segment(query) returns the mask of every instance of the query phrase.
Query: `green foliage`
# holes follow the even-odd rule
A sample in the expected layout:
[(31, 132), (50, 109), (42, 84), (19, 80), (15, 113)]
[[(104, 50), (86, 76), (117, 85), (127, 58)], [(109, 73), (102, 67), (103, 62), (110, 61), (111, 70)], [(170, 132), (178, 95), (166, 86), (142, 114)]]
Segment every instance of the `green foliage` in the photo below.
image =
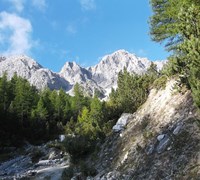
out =
[(72, 166), (67, 167), (63, 172), (62, 175), (62, 179), (65, 180), (71, 180), (71, 179), (74, 175), (74, 170)]
[[(73, 156), (80, 156), (86, 154), (92, 150), (98, 140), (105, 137), (103, 129), (104, 129), (104, 125), (107, 121), (105, 107), (105, 103), (100, 101), (96, 96), (94, 98), (84, 97), (80, 85), (76, 84), (74, 88), (75, 97), (72, 97), (66, 94), (62, 89), (59, 91), (52, 91), (47, 88), (40, 92), (39, 92), (24, 79), (15, 75), (9, 82), (5, 73), (0, 79), (0, 145), (3, 146), (20, 145), (25, 139), (33, 143), (41, 143), (42, 141), (51, 139), (64, 132), (64, 127), (66, 130), (66, 135), (75, 134), (75, 136), (67, 136), (66, 150)], [(38, 152), (32, 159), (36, 159)]]
[(88, 136), (77, 135), (75, 136), (68, 136), (66, 137), (64, 142), (64, 146), (66, 150), (71, 156), (73, 162), (75, 163), (77, 161), (82, 157), (86, 155), (91, 152), (94, 148), (95, 144)]
[(93, 178), (96, 174), (97, 176), (97, 170), (92, 166), (83, 161), (81, 161), (80, 164), (80, 170), (85, 177), (92, 176)]
[(151, 84), (155, 79), (158, 75), (158, 73), (154, 64), (152, 64), (147, 72), (147, 74), (143, 75), (130, 74), (125, 68), (124, 71), (119, 73), (118, 78), (118, 87), (116, 90), (112, 89), (112, 91), (110, 95), (110, 100), (108, 103), (111, 108), (115, 114), (121, 115), (122, 112), (131, 113), (135, 112), (140, 105), (144, 103), (147, 97), (149, 92), (149, 88)]
[(164, 42), (168, 50), (172, 50), (172, 54), (169, 60), (169, 64), (166, 72), (170, 75), (179, 74), (182, 82), (184, 84), (189, 88), (191, 88), (194, 100), (197, 106), (200, 107), (200, 59), (200, 5), (199, 0), (151, 0), (151, 3), (154, 13), (150, 20), (152, 40), (159, 42)]
[(163, 89), (167, 86), (166, 85), (168, 79), (166, 75), (164, 75), (156, 79), (153, 83), (153, 87), (157, 89), (157, 90), (162, 89)]
[(86, 97), (84, 97), (83, 92), (81, 87), (77, 82), (74, 86), (74, 97), (72, 97), (71, 103), (71, 107), (73, 114), (73, 118), (76, 119), (77, 119), (78, 115), (80, 114), (83, 107), (86, 106), (86, 107), (89, 106), (89, 99)]
[(72, 159), (76, 159), (88, 154), (88, 153), (93, 151), (96, 143), (99, 139), (103, 139), (105, 137), (104, 128), (104, 124), (106, 123), (107, 119), (105, 118), (104, 103), (103, 103), (96, 97), (95, 97), (90, 100), (90, 104), (87, 106), (83, 106), (81, 111), (80, 111), (78, 116), (77, 121), (73, 121), (72, 119), (68, 122), (65, 128), (68, 134), (64, 144), (65, 147), (67, 152), (72, 156)]
[(46, 89), (41, 92), (38, 92), (35, 87), (31, 86), (28, 81), (20, 77), (15, 74), (9, 82), (5, 73), (0, 79), (0, 145), (3, 146), (11, 146), (9, 145), (20, 146), (24, 139), (33, 142), (40, 142), (54, 137), (59, 134), (63, 132), (63, 124), (65, 125), (70, 119), (72, 117), (71, 100), (72, 98), (68, 95), (61, 89), (59, 92)]

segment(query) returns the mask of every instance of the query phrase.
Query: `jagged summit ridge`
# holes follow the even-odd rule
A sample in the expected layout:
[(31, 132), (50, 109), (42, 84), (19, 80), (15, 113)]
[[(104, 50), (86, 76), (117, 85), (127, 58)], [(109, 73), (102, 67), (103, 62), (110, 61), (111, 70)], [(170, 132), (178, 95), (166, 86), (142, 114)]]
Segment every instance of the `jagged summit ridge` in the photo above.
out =
[(2, 61), (0, 61), (1, 64), (0, 69), (0, 76), (5, 70), (7, 73), (8, 78), (10, 78), (16, 73), (20, 76), (26, 78), (26, 79), (31, 77), (31, 73), (32, 73), (43, 67), (38, 63), (29, 57), (24, 55), (16, 55), (18, 56), (2, 57), (1, 56)]
[(51, 89), (58, 89), (62, 88), (66, 90), (70, 87), (68, 83), (65, 79), (60, 77), (58, 74), (53, 72), (48, 69), (43, 68), (41, 65), (29, 57), (24, 55), (17, 55), (15, 56), (1, 57), (0, 66), (0, 76), (1, 76), (6, 72), (8, 79), (10, 79), (14, 76), (15, 72), (17, 75), (26, 79), (33, 85), (37, 87), (39, 89), (45, 89), (43, 88), (48, 87)]
[[(87, 93), (87, 94), (92, 95), (93, 95), (94, 91), (96, 90), (100, 92), (101, 94), (105, 94), (104, 89), (97, 85), (97, 84), (92, 78), (92, 73), (88, 70), (80, 66), (75, 62), (66, 62), (62, 69), (61, 69), (60, 73), (59, 73), (61, 77), (62, 77), (68, 81), (72, 87), (77, 83), (79, 83)], [(72, 95), (73, 95), (73, 88), (70, 88), (72, 89), (68, 92)]]
[(91, 79), (91, 73), (87, 70), (86, 69), (81, 67), (75, 62), (66, 62), (66, 63), (62, 68), (59, 74), (72, 84), (85, 82), (87, 79)]
[(97, 82), (97, 84), (103, 88), (109, 93), (110, 89), (117, 86), (117, 81), (118, 73), (124, 69), (125, 68), (126, 68), (128, 72), (139, 74), (145, 73), (151, 63), (151, 61), (146, 58), (141, 58), (124, 50), (119, 50), (109, 55), (104, 56), (100, 62), (100, 63), (93, 67), (89, 68), (92, 74), (92, 78)]
[[(58, 89), (63, 88), (67, 92), (71, 94), (73, 90), (73, 86), (78, 82), (88, 94), (92, 95), (96, 90), (103, 94), (107, 96), (112, 88), (117, 88), (117, 81), (118, 73), (125, 68), (132, 73), (141, 74), (146, 72), (151, 63), (151, 61), (146, 58), (141, 58), (122, 49), (111, 54), (105, 55), (97, 65), (88, 68), (84, 68), (79, 65), (75, 62), (66, 62), (59, 73), (52, 72), (51, 70), (43, 68), (39, 63), (27, 56), (23, 55), (3, 57), (4, 56), (0, 57), (0, 75), (1, 77), (5, 71), (10, 80), (15, 73), (18, 75), (26, 79), (33, 85), (40, 89), (47, 87), (51, 89)], [(161, 61), (157, 62), (153, 62), (158, 65), (158, 69), (161, 69), (165, 61)]]

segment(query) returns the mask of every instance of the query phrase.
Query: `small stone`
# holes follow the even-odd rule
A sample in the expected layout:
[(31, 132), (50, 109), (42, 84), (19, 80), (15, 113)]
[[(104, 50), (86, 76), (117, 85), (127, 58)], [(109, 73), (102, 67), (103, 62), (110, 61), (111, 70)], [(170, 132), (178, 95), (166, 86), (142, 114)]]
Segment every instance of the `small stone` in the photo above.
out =
[(171, 150), (172, 147), (171, 146), (167, 148), (167, 151)]
[(154, 145), (151, 145), (147, 148), (146, 153), (148, 155), (149, 155), (153, 153), (154, 149)]
[(160, 134), (162, 135), (157, 136), (157, 140), (160, 141), (165, 137), (165, 134)]
[(168, 135), (165, 135), (164, 139), (161, 140), (158, 145), (156, 150), (158, 154), (159, 152), (159, 154), (165, 151), (170, 144), (171, 143), (170, 139)]
[(174, 130), (173, 133), (174, 135), (178, 135), (182, 127), (182, 125), (178, 125)]

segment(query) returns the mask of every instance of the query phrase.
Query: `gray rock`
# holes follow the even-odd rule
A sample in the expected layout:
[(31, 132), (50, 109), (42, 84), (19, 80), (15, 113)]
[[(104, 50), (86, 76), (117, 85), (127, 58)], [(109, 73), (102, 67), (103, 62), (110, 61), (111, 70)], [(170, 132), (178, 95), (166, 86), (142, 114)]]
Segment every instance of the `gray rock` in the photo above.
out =
[(111, 171), (113, 172), (110, 172), (104, 175), (101, 179), (102, 180), (119, 180), (120, 173), (116, 171)]
[(13, 175), (18, 173), (19, 172), (23, 171), (23, 170), (28, 168), (32, 165), (30, 157), (23, 156), (19, 156), (19, 157), (13, 159), (5, 162), (0, 165), (0, 176), (5, 175), (3, 174), (9, 175)]
[(58, 90), (61, 88), (65, 89), (63, 90), (68, 90), (70, 87), (68, 82), (62, 77), (58, 74), (51, 71), (42, 67), (42, 66), (32, 59), (27, 56), (23, 55), (18, 55), (20, 56), (12, 56), (6, 57), (6, 59), (2, 61), (0, 61), (0, 76), (2, 76), (6, 71), (8, 79), (11, 79), (14, 75), (15, 73), (19, 76), (28, 80), (31, 84), (35, 86), (39, 89), (44, 89), (42, 88), (49, 87), (50, 89), (54, 89)]
[(157, 136), (157, 140), (160, 141), (165, 137), (165, 134), (160, 134), (162, 135)]
[(64, 135), (59, 135), (59, 141), (62, 142), (65, 140), (65, 135), (63, 134)]
[[(63, 67), (59, 73), (55, 73), (49, 70), (44, 68), (34, 60), (24, 55), (3, 57), (0, 57), (0, 76), (2, 76), (4, 72), (7, 72), (8, 78), (11, 79), (15, 73), (19, 76), (26, 79), (33, 85), (40, 89), (47, 87), (58, 90), (61, 88), (65, 90), (69, 93), (73, 95), (73, 87), (77, 82), (82, 86), (84, 91), (86, 91), (88, 95), (93, 95), (96, 90), (101, 93), (101, 98), (108, 96), (112, 88), (117, 88), (117, 83), (118, 73), (126, 67), (128, 72), (139, 74), (145, 73), (152, 62), (146, 58), (141, 58), (124, 50), (120, 50), (108, 55), (104, 56), (100, 62), (100, 63), (95, 66), (88, 68), (84, 68), (80, 66), (74, 62), (67, 62)], [(158, 65), (158, 69), (161, 69), (166, 62), (165, 61), (159, 62), (154, 61), (154, 63)]]
[(157, 153), (159, 153), (159, 154), (165, 151), (169, 145), (170, 145), (171, 141), (168, 135), (165, 135), (165, 136), (159, 143), (156, 149)]
[(59, 74), (60, 74), (61, 78), (62, 77), (69, 82), (72, 86), (71, 90), (67, 92), (69, 92), (69, 94), (73, 95), (73, 87), (77, 82), (83, 89), (85, 93), (86, 91), (88, 95), (93, 96), (95, 90), (99, 91), (102, 94), (104, 94), (104, 89), (97, 85), (97, 83), (92, 79), (92, 75), (91, 72), (84, 68), (80, 67), (77, 63), (73, 62), (66, 62), (66, 63), (61, 70)]
[[(89, 71), (91, 71), (92, 77), (93, 80), (101, 87), (105, 90), (108, 95), (112, 87), (117, 87), (117, 83), (118, 73), (124, 69), (125, 68), (126, 68), (128, 72), (139, 74), (145, 73), (151, 63), (151, 61), (146, 58), (142, 58), (138, 57), (134, 54), (132, 54), (124, 50), (119, 50), (111, 54), (105, 56), (101, 59), (100, 63), (95, 66), (89, 68)], [(158, 65), (158, 69), (161, 69), (165, 62), (164, 61), (160, 62), (153, 62)]]
[(119, 119), (118, 120), (116, 124), (117, 125), (114, 125), (112, 129), (113, 129), (114, 132), (119, 132), (123, 130), (127, 124), (130, 118), (132, 118), (133, 115), (128, 113), (123, 113)]
[(178, 124), (174, 130), (173, 129), (173, 133), (174, 135), (178, 135), (179, 134), (181, 130), (183, 125), (182, 124)]
[(154, 151), (155, 146), (153, 145), (149, 145), (149, 146), (146, 150), (146, 154), (149, 155), (153, 153)]

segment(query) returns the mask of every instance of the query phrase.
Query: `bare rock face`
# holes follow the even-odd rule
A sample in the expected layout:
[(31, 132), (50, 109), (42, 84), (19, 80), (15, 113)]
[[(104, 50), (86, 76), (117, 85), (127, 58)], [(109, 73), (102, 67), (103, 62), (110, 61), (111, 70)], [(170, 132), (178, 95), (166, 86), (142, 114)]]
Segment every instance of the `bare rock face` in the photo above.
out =
[(114, 83), (116, 83), (117, 77), (119, 72), (125, 68), (126, 68), (128, 72), (133, 72), (139, 74), (143, 73), (146, 71), (150, 64), (150, 61), (146, 59), (137, 57), (133, 54), (131, 54), (124, 50), (120, 50), (118, 51), (117, 51), (112, 54), (104, 56), (100, 62), (100, 63), (95, 66), (90, 68), (91, 73), (92, 71), (93, 79), (94, 79), (103, 87), (107, 88), (110, 85)]
[[(73, 88), (76, 83), (79, 83), (82, 87), (85, 93), (86, 94), (92, 96), (97, 91), (101, 98), (108, 97), (109, 93), (111, 92), (111, 88), (117, 88), (117, 83), (118, 73), (126, 68), (128, 72), (132, 73), (141, 74), (146, 72), (151, 63), (151, 61), (146, 58), (141, 58), (134, 55), (124, 50), (120, 50), (108, 55), (104, 56), (100, 62), (100, 63), (93, 67), (88, 68), (84, 68), (80, 66), (74, 62), (67, 62), (63, 67), (59, 73), (55, 73), (48, 69), (43, 68), (42, 66), (32, 59), (25, 55), (5, 57), (3, 56), (0, 57), (0, 75), (1, 77), (5, 71), (9, 79), (11, 79), (15, 73), (20, 76), (28, 80), (31, 84), (35, 86), (39, 89), (43, 89), (46, 87), (57, 90), (61, 88), (73, 96)], [(165, 62), (165, 61), (154, 62), (157, 66), (160, 70)]]
[[(106, 90), (107, 94), (109, 94), (111, 90), (112, 87), (115, 88), (117, 87), (117, 83), (118, 73), (124, 69), (125, 68), (126, 68), (128, 72), (132, 73), (141, 74), (145, 73), (149, 67), (151, 63), (151, 61), (146, 58), (141, 58), (124, 50), (119, 50), (109, 55), (104, 56), (100, 62), (100, 63), (93, 67), (88, 68), (90, 72), (91, 70), (92, 78), (100, 87), (101, 87)], [(153, 63), (158, 64), (158, 69), (161, 69), (164, 63), (164, 61), (162, 62), (155, 62)]]
[(91, 72), (90, 72), (84, 68), (80, 67), (76, 62), (66, 62), (66, 63), (61, 70), (59, 74), (72, 84), (75, 84), (76, 82), (81, 83), (87, 81), (89, 79), (91, 79)]
[(62, 88), (66, 90), (70, 87), (68, 82), (57, 74), (49, 70), (42, 67), (42, 66), (32, 59), (24, 55), (20, 55), (22, 56), (11, 56), (6, 58), (2, 57), (0, 61), (0, 76), (2, 76), (6, 71), (8, 79), (10, 79), (14, 76), (15, 72), (17, 75), (26, 79), (33, 85), (37, 87), (39, 89), (44, 89), (45, 87), (49, 87), (50, 89), (54, 89), (58, 90), (58, 89)]
[(91, 72), (84, 68), (79, 66), (77, 63), (73, 62), (66, 62), (66, 63), (61, 70), (59, 74), (60, 74), (60, 76), (67, 80), (70, 84), (72, 87), (70, 92), (69, 90), (69, 94), (73, 95), (73, 86), (77, 83), (79, 83), (82, 87), (85, 93), (86, 91), (88, 95), (92, 96), (96, 90), (97, 91), (104, 95), (104, 89), (97, 85), (97, 83), (92, 79), (92, 75)]
[(196, 108), (193, 103), (191, 92), (187, 91), (180, 93), (175, 88), (177, 81), (173, 79), (167, 82), (165, 89), (161, 90), (152, 89), (147, 100), (133, 115), (125, 126), (124, 130), (117, 133), (115, 132), (106, 138), (100, 149), (101, 149), (95, 161), (93, 160), (88, 160), (88, 163), (98, 171), (98, 174), (93, 178), (98, 180), (111, 179), (125, 179), (129, 180), (136, 179), (146, 180), (151, 179), (199, 179), (200, 175), (200, 170), (199, 166), (200, 160), (200, 128), (199, 123), (200, 116)]

